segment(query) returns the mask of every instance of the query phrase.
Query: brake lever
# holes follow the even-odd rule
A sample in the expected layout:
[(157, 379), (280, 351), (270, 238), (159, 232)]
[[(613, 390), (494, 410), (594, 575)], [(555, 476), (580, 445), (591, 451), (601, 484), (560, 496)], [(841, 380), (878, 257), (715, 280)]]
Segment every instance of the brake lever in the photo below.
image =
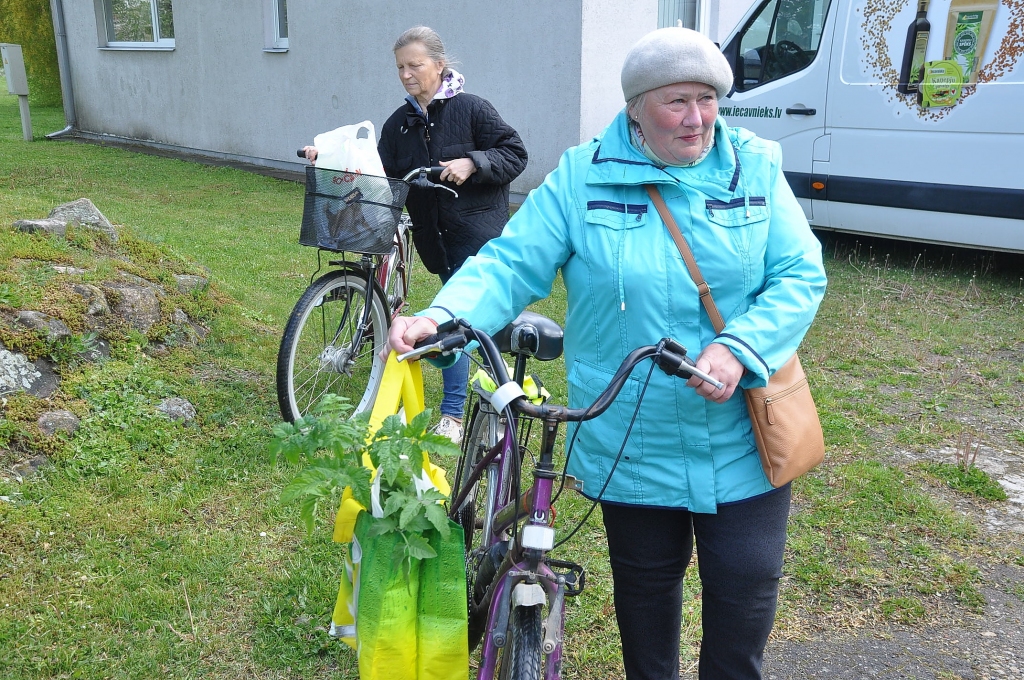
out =
[(458, 199), (458, 193), (454, 190), (444, 185), (432, 182), (427, 177), (427, 172), (422, 172), (419, 177), (412, 181), (411, 185), (421, 188), (439, 188), (451, 192)]

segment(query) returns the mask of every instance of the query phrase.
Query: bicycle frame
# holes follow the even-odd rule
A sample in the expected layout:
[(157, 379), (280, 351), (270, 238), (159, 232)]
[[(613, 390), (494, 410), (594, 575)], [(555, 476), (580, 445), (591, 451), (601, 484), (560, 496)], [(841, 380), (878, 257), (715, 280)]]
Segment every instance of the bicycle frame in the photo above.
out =
[[(433, 353), (446, 353), (476, 340), (494, 375), (495, 391), (486, 399), (505, 413), (505, 430), (501, 438), (456, 485), (459, 491), (449, 507), (449, 516), (457, 521), (482, 474), (488, 474), (488, 493), (484, 515), (484, 540), (476, 552), (481, 558), (475, 574), (467, 574), (467, 579), (489, 578), (487, 582), (476, 581), (470, 591), (472, 616), (473, 606), (486, 607), (487, 616), (482, 634), (484, 642), (478, 680), (493, 680), (498, 664), (498, 649), (506, 646), (511, 613), (517, 607), (532, 608), (548, 604), (539, 652), (545, 656), (544, 680), (560, 680), (565, 597), (581, 593), (586, 575), (581, 566), (548, 558), (548, 553), (555, 547), (552, 506), (555, 481), (572, 479), (554, 472), (554, 450), (560, 423), (586, 421), (600, 416), (610, 407), (638, 363), (650, 358), (667, 374), (684, 379), (695, 377), (722, 385), (697, 368), (680, 344), (669, 338), (636, 349), (624, 358), (608, 385), (590, 406), (582, 408), (530, 403), (520, 386), (525, 370), (526, 354), (517, 353), (515, 374), (519, 382), (511, 380), (494, 340), (457, 318), (438, 326), (438, 334), (419, 342), (414, 350), (398, 356), (400, 361)], [(522, 465), (522, 454), (517, 435), (517, 425), (528, 418), (542, 422), (540, 457), (533, 470), (534, 481), (521, 502), (518, 485), (506, 485), (504, 477), (514, 464)], [(492, 576), (483, 572), (486, 559), (494, 557), (492, 549), (508, 531), (508, 549)], [(495, 489), (507, 488), (509, 497), (496, 502)], [(521, 532), (516, 531), (519, 521), (526, 518)], [(475, 593), (482, 584), (484, 591), (479, 599)], [(518, 653), (510, 660), (514, 672)], [(603, 487), (594, 502), (601, 500)], [(566, 569), (562, 574), (551, 567)], [(474, 453), (467, 448), (464, 457)]]
[[(478, 676), (479, 680), (489, 680), (494, 677), (497, 667), (499, 647), (508, 644), (505, 634), (514, 604), (514, 591), (521, 582), (528, 585), (539, 584), (544, 590), (549, 609), (542, 628), (545, 632), (541, 650), (546, 654), (545, 680), (559, 680), (561, 667), (566, 577), (553, 571), (547, 564), (547, 549), (523, 548), (521, 542), (513, 540), (503, 563), (496, 574), (489, 608), (488, 623), (493, 623), (485, 633)], [(551, 442), (545, 442), (540, 462), (534, 470), (534, 483), (526, 497), (530, 499), (529, 514), (526, 526), (550, 527), (551, 505), (556, 475), (553, 471), (553, 460), (549, 446), (553, 447), (557, 424), (545, 423), (545, 439), (551, 434)], [(491, 538), (495, 538), (519, 520), (519, 499), (514, 499), (496, 513)], [(518, 455), (518, 443), (515, 439), (514, 428), (508, 427), (500, 443), (503, 456)]]
[[(511, 473), (511, 466), (523, 462), (518, 437), (518, 419), (506, 419), (504, 432), (495, 446), (485, 454), (462, 484), (463, 491), (452, 503), (452, 508), (460, 508), (475, 482), (486, 474), (488, 494), (482, 529), (487, 549), (501, 541), (506, 532), (510, 530), (509, 549), (490, 586), (490, 601), (478, 675), (478, 680), (491, 680), (497, 671), (498, 649), (508, 644), (505, 634), (514, 604), (512, 598), (519, 583), (542, 586), (549, 607), (543, 628), (545, 632), (542, 649), (546, 657), (544, 680), (560, 680), (563, 622), (567, 580), (565, 575), (555, 573), (548, 564), (548, 550), (522, 547), (521, 532), (514, 531), (516, 523), (528, 516), (525, 526), (537, 526), (549, 531), (552, 516), (551, 507), (555, 481), (559, 476), (554, 470), (553, 452), (559, 424), (557, 420), (544, 421), (540, 459), (533, 471), (534, 482), (520, 500), (517, 489), (509, 489), (512, 498), (497, 498), (500, 489), (505, 489), (505, 476)], [(517, 355), (515, 373), (520, 383), (525, 372), (526, 356)], [(582, 569), (579, 581), (582, 587)]]

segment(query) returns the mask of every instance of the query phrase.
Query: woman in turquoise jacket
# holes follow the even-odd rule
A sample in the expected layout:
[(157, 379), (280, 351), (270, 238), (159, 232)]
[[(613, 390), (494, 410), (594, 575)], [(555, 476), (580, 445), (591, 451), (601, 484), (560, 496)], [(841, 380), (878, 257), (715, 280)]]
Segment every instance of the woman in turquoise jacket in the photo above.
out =
[[(597, 139), (566, 151), (558, 166), (528, 198), (501, 234), (468, 260), (419, 317), (397, 319), (390, 336), (391, 347), (404, 352), (453, 314), (490, 333), (499, 330), (529, 304), (547, 296), (559, 271), (566, 287), (565, 354), (571, 407), (591, 404), (630, 350), (671, 336), (698, 355), (697, 365), (724, 384), (720, 390), (692, 378), (688, 383), (655, 371), (618, 466), (611, 472), (640, 394), (641, 380), (635, 376), (610, 411), (580, 428), (568, 471), (583, 481), (583, 493), (601, 502), (613, 573), (616, 609), (627, 679), (677, 678), (682, 581), (695, 541), (703, 590), (703, 637), (699, 666), (700, 678), (759, 678), (763, 650), (774, 619), (790, 499), (789, 486), (773, 490), (762, 470), (741, 389), (760, 386), (793, 355), (812, 321), (826, 287), (821, 250), (783, 174), (780, 147), (718, 118), (718, 99), (729, 93), (733, 77), (727, 61), (708, 39), (689, 29), (669, 28), (649, 33), (628, 53), (621, 76), (627, 106)], [(727, 326), (716, 334), (669, 232), (649, 198), (644, 185), (654, 185), (663, 196), (709, 285)]]

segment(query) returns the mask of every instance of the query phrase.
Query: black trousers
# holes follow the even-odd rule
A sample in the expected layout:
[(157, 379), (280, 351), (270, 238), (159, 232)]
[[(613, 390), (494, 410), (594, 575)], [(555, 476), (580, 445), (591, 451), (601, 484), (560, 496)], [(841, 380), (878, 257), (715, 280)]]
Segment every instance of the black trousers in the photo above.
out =
[(703, 633), (699, 663), (700, 680), (759, 680), (764, 647), (773, 626), (782, 567), (791, 494), (788, 486), (741, 503), (718, 507), (718, 514), (697, 514), (685, 510), (659, 509), (602, 503), (614, 584), (614, 601), (627, 680), (674, 680), (678, 678), (683, 578), (696, 541), (699, 571), (702, 584), (702, 619)]

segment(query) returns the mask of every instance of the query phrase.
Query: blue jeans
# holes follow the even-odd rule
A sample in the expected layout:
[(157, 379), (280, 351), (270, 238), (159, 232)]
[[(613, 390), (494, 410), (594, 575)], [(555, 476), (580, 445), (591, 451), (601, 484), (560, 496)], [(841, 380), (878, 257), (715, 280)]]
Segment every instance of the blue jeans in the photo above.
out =
[(443, 389), (443, 396), (440, 407), (441, 416), (448, 416), (461, 420), (463, 417), (470, 366), (470, 360), (467, 354), (462, 353), (456, 363), (446, 369), (442, 369)]
[[(466, 399), (470, 365), (469, 356), (462, 352), (457, 362), (448, 368), (442, 369), (443, 389), (443, 396), (440, 407), (441, 415), (461, 420), (463, 418)], [(442, 284), (445, 284), (460, 267), (456, 267), (448, 276), (440, 275)]]

